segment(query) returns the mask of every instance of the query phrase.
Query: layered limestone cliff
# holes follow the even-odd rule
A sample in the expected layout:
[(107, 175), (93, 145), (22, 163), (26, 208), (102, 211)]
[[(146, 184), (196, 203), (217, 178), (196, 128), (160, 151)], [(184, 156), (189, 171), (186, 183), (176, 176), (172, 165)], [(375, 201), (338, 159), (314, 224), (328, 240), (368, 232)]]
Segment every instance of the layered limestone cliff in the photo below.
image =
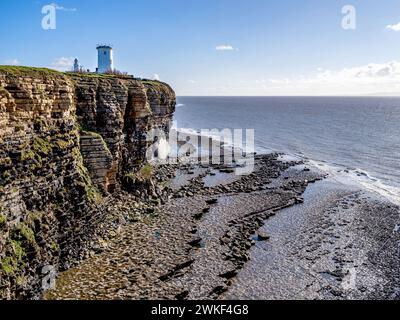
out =
[[(126, 177), (135, 173), (145, 165), (146, 150), (151, 142), (146, 140), (146, 134), (153, 129), (160, 129), (167, 132), (175, 107), (175, 94), (169, 86), (161, 82), (136, 80), (130, 77), (104, 76), (60, 73), (45, 69), (0, 67), (0, 298), (32, 297), (40, 291), (45, 266), (63, 269), (78, 258), (84, 242), (90, 238), (92, 221), (101, 213), (103, 199), (126, 187)], [(135, 186), (128, 186), (131, 191)]]

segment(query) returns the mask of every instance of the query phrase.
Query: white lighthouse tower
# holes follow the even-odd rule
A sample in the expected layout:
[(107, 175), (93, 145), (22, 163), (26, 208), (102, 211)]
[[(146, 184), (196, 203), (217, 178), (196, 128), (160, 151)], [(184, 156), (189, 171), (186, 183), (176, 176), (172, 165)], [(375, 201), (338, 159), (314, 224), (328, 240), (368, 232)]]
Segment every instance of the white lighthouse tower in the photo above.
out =
[(79, 62), (77, 58), (75, 58), (74, 63), (74, 64), (73, 68), (74, 72), (79, 72), (80, 70)]
[(98, 55), (98, 66), (97, 73), (101, 73), (99, 74), (105, 73), (108, 71), (114, 70), (113, 61), (113, 50), (111, 46), (105, 45), (99, 45), (98, 47), (97, 45)]

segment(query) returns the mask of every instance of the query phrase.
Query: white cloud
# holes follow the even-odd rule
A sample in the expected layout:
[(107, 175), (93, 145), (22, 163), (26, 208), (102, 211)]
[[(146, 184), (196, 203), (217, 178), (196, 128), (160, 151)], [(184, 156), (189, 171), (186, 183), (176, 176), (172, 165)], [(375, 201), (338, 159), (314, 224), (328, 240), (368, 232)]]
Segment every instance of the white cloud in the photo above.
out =
[(57, 10), (64, 11), (75, 12), (78, 10), (75, 8), (67, 8), (56, 3), (51, 3), (50, 5), (55, 7)]
[(397, 32), (399, 32), (400, 30), (400, 21), (399, 23), (391, 25), (386, 26), (386, 29), (391, 30)]
[(374, 63), (338, 69), (329, 69), (321, 67), (307, 74), (294, 74), (290, 76), (275, 77), (275, 78), (260, 74), (254, 77), (242, 78), (217, 79), (211, 80), (206, 84), (194, 86), (187, 84), (186, 88), (179, 89), (181, 95), (203, 95), (208, 96), (212, 95), (221, 96), (264, 96), (330, 96), (395, 95), (400, 95), (400, 60), (380, 63)]
[(270, 79), (267, 81), (271, 84), (278, 85), (284, 85), (289, 84), (293, 81), (291, 79), (287, 78), (284, 78), (280, 79)]
[(189, 83), (194, 84), (197, 82), (194, 80), (188, 80)]
[(20, 65), (20, 61), (19, 60), (15, 58), (16, 59), (12, 59), (6, 60), (4, 61), (5, 65), (9, 65), (13, 66)]
[(331, 70), (319, 68), (316, 74), (308, 76), (299, 76), (291, 78), (271, 79), (269, 81), (270, 86), (268, 90), (275, 90), (284, 92), (288, 94), (332, 95), (349, 94), (359, 95), (360, 94), (367, 94), (391, 92), (400, 92), (400, 61), (391, 61), (386, 63), (371, 63), (367, 65), (336, 70)]
[(397, 81), (400, 76), (400, 61), (390, 61), (390, 62), (379, 64), (375, 63), (371, 63), (367, 65), (357, 67), (347, 68), (338, 71), (324, 70), (319, 73), (318, 76), (319, 79), (328, 80), (337, 80), (356, 81), (363, 80), (372, 81), (376, 82), (378, 80), (396, 79)]
[(75, 58), (71, 57), (61, 57), (56, 59), (50, 64), (50, 68), (60, 71), (67, 71), (72, 70), (73, 65), (74, 61)]
[(153, 80), (161, 81), (160, 80), (160, 76), (158, 74), (154, 74), (153, 76)]
[(216, 50), (219, 51), (232, 51), (234, 50), (238, 51), (238, 49), (233, 47), (232, 45), (218, 45), (217, 47), (216, 45)]

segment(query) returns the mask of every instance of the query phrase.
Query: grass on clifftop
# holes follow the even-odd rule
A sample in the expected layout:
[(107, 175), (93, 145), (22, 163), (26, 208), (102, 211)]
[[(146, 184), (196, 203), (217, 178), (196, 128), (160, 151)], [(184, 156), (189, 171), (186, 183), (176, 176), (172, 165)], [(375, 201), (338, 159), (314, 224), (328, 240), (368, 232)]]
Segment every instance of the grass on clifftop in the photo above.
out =
[(142, 83), (146, 86), (156, 90), (159, 91), (165, 91), (165, 89), (172, 91), (173, 91), (171, 87), (167, 83), (160, 81), (156, 80), (142, 79)]
[(0, 73), (3, 73), (15, 75), (22, 75), (37, 74), (45, 76), (52, 75), (66, 75), (76, 79), (76, 77), (80, 78), (84, 77), (89, 78), (113, 78), (132, 79), (134, 76), (126, 75), (118, 75), (106, 74), (86, 73), (62, 72), (55, 70), (47, 68), (42, 68), (23, 66), (12, 66), (0, 65)]
[[(40, 68), (25, 66), (12, 66), (0, 65), (0, 74), (3, 74), (17, 76), (40, 76), (44, 77), (51, 76), (68, 76), (71, 80), (84, 78), (93, 79), (118, 79), (135, 80), (135, 78), (131, 75), (107, 74), (102, 74), (79, 72), (62, 72), (55, 70), (47, 68)], [(142, 82), (147, 88), (167, 93), (173, 92), (173, 89), (166, 83), (157, 80), (141, 79), (136, 79)]]
[(4, 73), (18, 75), (29, 74), (36, 73), (42, 75), (58, 75), (62, 74), (64, 73), (58, 71), (46, 68), (24, 67), (26, 66), (6, 66), (0, 65), (0, 73)]
[(105, 79), (116, 79), (114, 78), (121, 79), (133, 79), (133, 76), (129, 75), (120, 75), (106, 74), (86, 73), (69, 72), (65, 72), (64, 74), (72, 78), (86, 78)]
[(163, 82), (156, 80), (154, 80), (142, 79), (142, 83), (150, 86), (157, 87), (163, 86), (164, 84)]

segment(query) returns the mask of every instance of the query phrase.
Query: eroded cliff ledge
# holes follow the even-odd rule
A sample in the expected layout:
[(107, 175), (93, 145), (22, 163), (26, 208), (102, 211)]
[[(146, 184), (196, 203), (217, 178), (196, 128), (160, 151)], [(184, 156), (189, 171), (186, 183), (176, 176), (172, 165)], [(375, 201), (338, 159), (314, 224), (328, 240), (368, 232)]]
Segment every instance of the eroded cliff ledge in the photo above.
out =
[(91, 234), (91, 220), (102, 207), (102, 199), (120, 191), (126, 181), (126, 177), (140, 170), (145, 164), (145, 153), (150, 142), (145, 139), (150, 129), (158, 128), (167, 131), (175, 108), (175, 93), (168, 85), (155, 81), (138, 80), (125, 76), (100, 76), (89, 74), (66, 74), (44, 69), (16, 67), (0, 67), (0, 298), (32, 297), (40, 292), (43, 267), (49, 265), (57, 269), (69, 266), (70, 262), (77, 259), (84, 243)]

